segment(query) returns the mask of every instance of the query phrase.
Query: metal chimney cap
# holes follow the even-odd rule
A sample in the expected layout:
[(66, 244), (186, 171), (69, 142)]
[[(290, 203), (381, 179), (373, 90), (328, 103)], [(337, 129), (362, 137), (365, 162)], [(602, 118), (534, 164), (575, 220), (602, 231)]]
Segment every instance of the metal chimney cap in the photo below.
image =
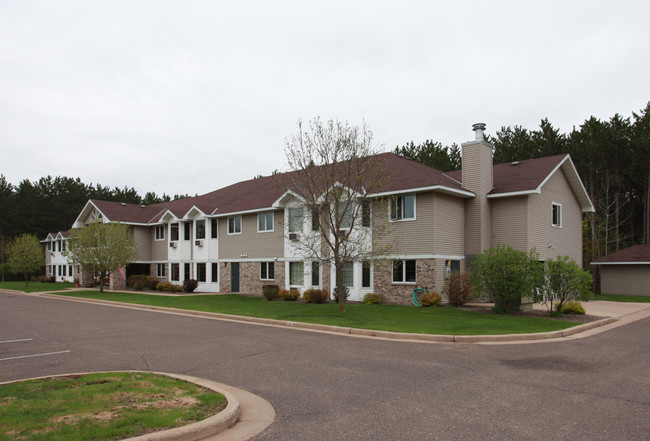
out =
[(484, 123), (476, 123), (472, 125), (473, 129), (472, 130), (476, 132), (476, 139), (484, 139), (483, 132), (486, 128), (486, 124)]

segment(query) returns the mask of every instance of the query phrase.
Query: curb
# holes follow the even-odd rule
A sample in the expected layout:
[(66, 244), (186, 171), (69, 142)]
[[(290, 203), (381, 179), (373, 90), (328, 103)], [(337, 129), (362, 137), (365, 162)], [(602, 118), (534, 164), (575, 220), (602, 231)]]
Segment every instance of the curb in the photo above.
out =
[(187, 310), (174, 308), (135, 304), (99, 299), (90, 299), (45, 293), (21, 293), (29, 295), (51, 298), (121, 307), (208, 318), (239, 322), (247, 322), (261, 325), (300, 329), (315, 332), (324, 332), (338, 334), (345, 334), (359, 337), (376, 338), (401, 341), (438, 343), (442, 342), (453, 343), (508, 342), (522, 342), (557, 339), (574, 335), (619, 321), (620, 318), (609, 317), (576, 326), (563, 330), (536, 333), (485, 335), (445, 335), (408, 333), (345, 327), (270, 319), (209, 312)]
[(218, 413), (203, 420), (188, 425), (129, 438), (122, 441), (201, 441), (214, 436), (234, 425), (239, 419), (241, 412), (240, 403), (234, 395), (223, 388), (228, 387), (212, 381), (190, 376), (152, 371), (138, 371), (127, 370), (123, 371), (107, 371), (61, 374), (30, 378), (0, 383), (0, 385), (13, 383), (22, 381), (33, 380), (99, 373), (118, 372), (148, 373), (162, 375), (193, 383), (221, 394), (227, 398), (227, 407)]

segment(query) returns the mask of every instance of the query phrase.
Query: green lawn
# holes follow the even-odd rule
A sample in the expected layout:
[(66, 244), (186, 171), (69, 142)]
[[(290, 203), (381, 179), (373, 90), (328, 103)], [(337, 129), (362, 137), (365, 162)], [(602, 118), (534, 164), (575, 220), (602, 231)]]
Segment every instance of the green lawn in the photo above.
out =
[(219, 412), (227, 404), (224, 396), (191, 383), (161, 375), (142, 373), (98, 373), (16, 382), (0, 386), (0, 441), (11, 440), (51, 441), (98, 440), (117, 440), (185, 425), (202, 420)]
[(330, 303), (320, 305), (278, 301), (269, 302), (264, 298), (250, 297), (234, 294), (227, 295), (171, 296), (161, 296), (132, 293), (100, 293), (96, 291), (61, 292), (61, 295), (97, 299), (103, 299), (129, 303), (177, 308), (182, 309), (268, 318), (280, 320), (323, 324), (347, 327), (414, 333), (454, 335), (466, 335), (528, 333), (561, 330), (577, 325), (576, 323), (539, 318), (478, 313), (459, 310), (451, 307), (428, 308), (392, 305), (378, 305), (346, 304), (346, 313), (339, 313), (337, 304)]
[(596, 294), (591, 300), (598, 300), (618, 302), (631, 302), (646, 303), (650, 303), (650, 296), (643, 296), (621, 295), (606, 295)]
[(29, 282), (27, 288), (24, 281), (12, 281), (10, 282), (0, 282), (0, 289), (15, 290), (25, 292), (39, 292), (61, 290), (65, 290), (76, 286), (72, 283), (65, 282), (53, 283)]

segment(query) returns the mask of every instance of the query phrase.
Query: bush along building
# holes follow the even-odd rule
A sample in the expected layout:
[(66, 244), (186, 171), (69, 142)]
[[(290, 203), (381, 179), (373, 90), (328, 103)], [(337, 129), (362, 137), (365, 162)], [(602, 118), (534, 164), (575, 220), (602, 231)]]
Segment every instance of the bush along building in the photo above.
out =
[[(368, 260), (361, 258), (346, 263), (341, 269), (344, 284), (350, 291), (349, 300), (358, 301), (369, 292), (382, 294), (385, 302), (407, 304), (416, 285), (440, 292), (449, 271), (468, 269), (475, 255), (502, 242), (520, 250), (537, 249), (542, 260), (565, 254), (582, 263), (582, 213), (595, 211), (568, 154), (496, 165), (492, 164), (492, 145), (483, 139), (484, 124), (474, 124), (475, 139), (462, 145), (462, 170), (445, 173), (391, 153), (384, 153), (374, 156), (386, 176), (369, 195), (363, 188), (353, 188), (359, 194), (363, 193), (370, 202), (363, 209), (363, 219), (348, 233), (368, 236), (367, 247), (390, 243), (384, 255)], [(89, 199), (72, 227), (79, 228), (97, 219), (128, 224), (138, 246), (139, 259), (127, 267), (127, 275), (148, 274), (161, 280), (181, 283), (186, 279), (197, 279), (199, 292), (237, 292), (261, 295), (263, 285), (274, 284), (284, 289), (320, 288), (332, 292), (336, 273), (328, 261), (315, 258), (299, 245), (314, 238), (320, 226), (313, 208), (306, 207), (297, 190), (289, 187), (291, 172), (239, 182), (204, 195), (146, 206)], [(114, 288), (120, 288), (121, 276), (110, 277)], [(350, 187), (356, 184), (339, 182), (340, 187)], [(377, 236), (381, 224), (383, 233)]]

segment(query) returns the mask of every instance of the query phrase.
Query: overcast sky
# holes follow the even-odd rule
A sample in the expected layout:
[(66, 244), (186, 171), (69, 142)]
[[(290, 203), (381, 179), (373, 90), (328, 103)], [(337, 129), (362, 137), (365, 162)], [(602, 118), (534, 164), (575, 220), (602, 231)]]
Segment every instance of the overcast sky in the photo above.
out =
[(298, 119), (339, 119), (356, 125), (365, 120), (383, 150), (430, 139), (449, 145), (473, 139), (471, 124), (485, 121), (489, 135), (503, 126), (521, 125), (534, 130), (545, 117), (565, 133), (592, 115), (605, 120), (618, 112), (626, 117), (643, 108), (650, 99), (650, 3), (646, 0), (529, 2), (525, 1), (246, 1), (58, 1), (0, 0), (0, 172), (13, 184), (49, 175), (79, 177), (87, 184), (137, 188), (138, 193), (201, 194), (258, 175), (286, 169), (284, 141), (296, 131)]

